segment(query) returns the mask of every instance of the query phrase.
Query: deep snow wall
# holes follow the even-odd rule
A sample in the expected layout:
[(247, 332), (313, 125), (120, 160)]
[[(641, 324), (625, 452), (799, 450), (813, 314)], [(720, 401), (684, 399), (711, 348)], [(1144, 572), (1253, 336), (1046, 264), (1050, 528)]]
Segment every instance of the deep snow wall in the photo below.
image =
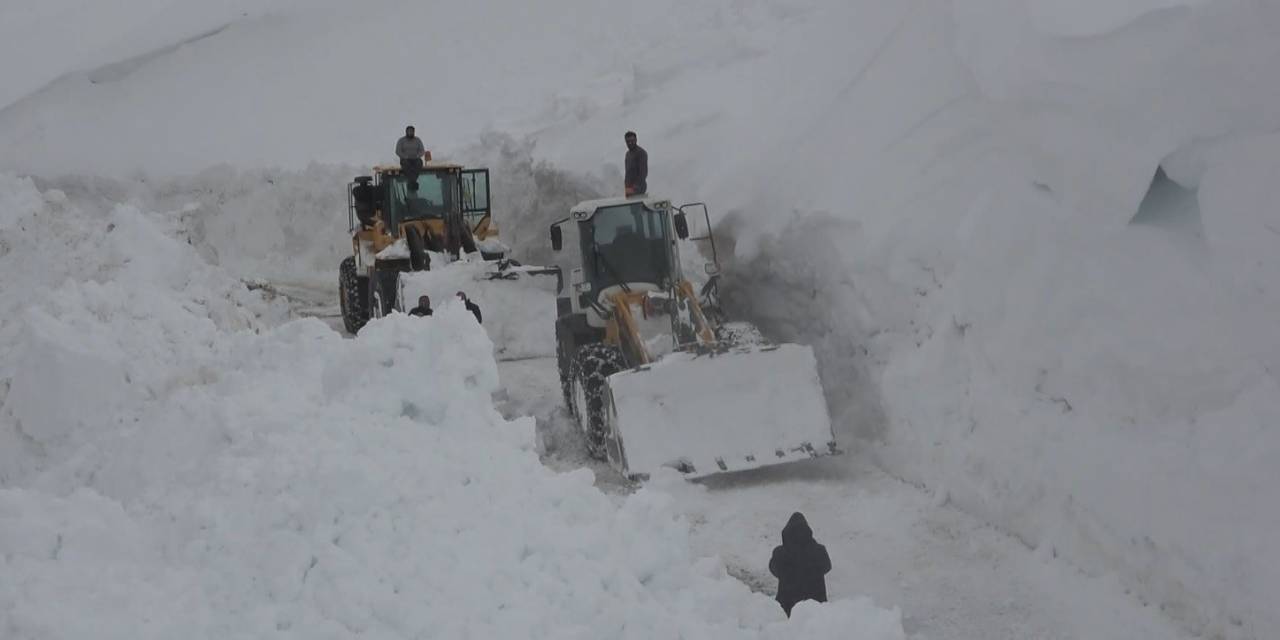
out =
[[(1274, 185), (1274, 132), (1280, 125), (1280, 6), (1254, 2), (1075, 3), (1073, 2), (792, 3), (795, 12), (763, 34), (744, 26), (770, 53), (709, 72), (674, 76), (660, 90), (665, 99), (636, 104), (540, 134), (540, 149), (569, 168), (591, 168), (599, 140), (633, 127), (650, 150), (653, 188), (713, 202), (736, 249), (727, 291), (734, 306), (779, 336), (818, 345), (829, 399), (840, 429), (892, 471), (1009, 531), (1031, 546), (1093, 572), (1110, 573), (1193, 631), (1228, 637), (1265, 637), (1280, 624), (1269, 604), (1280, 592), (1280, 550), (1270, 533), (1279, 522), (1276, 425), (1280, 300)], [(656, 67), (670, 51), (647, 59)]]

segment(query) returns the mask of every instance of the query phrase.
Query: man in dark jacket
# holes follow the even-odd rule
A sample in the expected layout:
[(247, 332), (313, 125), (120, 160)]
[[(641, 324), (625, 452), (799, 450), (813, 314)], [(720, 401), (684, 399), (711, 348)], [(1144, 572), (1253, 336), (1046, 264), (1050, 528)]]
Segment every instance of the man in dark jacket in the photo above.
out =
[(423, 160), (426, 151), (422, 140), (415, 135), (415, 130), (414, 126), (408, 126), (405, 131), (405, 135), (397, 141), (395, 149), (396, 154), (400, 161), (402, 172), (410, 182), (415, 182), (424, 165)]
[(637, 144), (637, 137), (634, 131), (628, 131), (623, 137), (628, 149), (624, 161), (625, 173), (624, 178), (625, 196), (639, 196), (647, 193), (647, 152)]
[(770, 572), (779, 579), (776, 599), (789, 617), (795, 604), (804, 600), (827, 601), (825, 576), (832, 568), (829, 556), (824, 546), (816, 542), (804, 516), (797, 511), (791, 517), (781, 533), (783, 544), (774, 549), (769, 565)]
[(409, 311), (410, 316), (420, 317), (431, 316), (433, 312), (430, 306), (430, 301), (429, 296), (425, 295), (420, 296), (418, 306)]
[(482, 323), (482, 316), (480, 308), (474, 302), (470, 301), (464, 292), (458, 290), (457, 295), (464, 303), (467, 310), (473, 313), (478, 322)]

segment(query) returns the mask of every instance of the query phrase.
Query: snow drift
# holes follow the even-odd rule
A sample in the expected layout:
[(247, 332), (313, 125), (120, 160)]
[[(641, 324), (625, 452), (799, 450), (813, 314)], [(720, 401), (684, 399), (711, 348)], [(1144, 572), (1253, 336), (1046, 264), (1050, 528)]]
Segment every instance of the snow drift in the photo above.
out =
[(431, 263), (438, 266), (429, 271), (403, 274), (400, 293), (406, 311), (416, 305), (420, 295), (429, 296), (433, 309), (463, 304), (455, 295), (461, 290), (480, 308), (485, 330), (494, 343), (494, 356), (500, 360), (540, 357), (554, 357), (556, 352), (555, 326), (556, 312), (555, 298), (557, 279), (554, 275), (520, 276), (513, 280), (489, 278), (497, 268), (494, 263), (485, 263), (473, 255), (470, 262), (455, 262), (442, 269), (447, 256), (440, 254)]

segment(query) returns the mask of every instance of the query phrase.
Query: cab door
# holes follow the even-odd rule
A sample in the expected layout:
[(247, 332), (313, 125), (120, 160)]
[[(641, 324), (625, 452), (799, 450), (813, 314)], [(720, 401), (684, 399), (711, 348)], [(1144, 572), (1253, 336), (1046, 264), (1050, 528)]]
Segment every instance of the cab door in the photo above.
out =
[[(460, 173), (461, 210), (463, 218), (478, 240), (493, 234), (486, 231), (492, 226), (491, 219), (489, 180), (489, 169), (467, 169)], [(492, 233), (497, 233), (495, 228)]]

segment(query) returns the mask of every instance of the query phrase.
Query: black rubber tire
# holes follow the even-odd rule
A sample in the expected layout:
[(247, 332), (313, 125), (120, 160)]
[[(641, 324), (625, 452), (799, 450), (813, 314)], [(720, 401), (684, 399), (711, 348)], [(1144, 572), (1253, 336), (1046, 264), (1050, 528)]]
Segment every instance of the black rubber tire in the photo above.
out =
[[(577, 415), (578, 411), (574, 410), (579, 425), (585, 433), (588, 452), (594, 457), (601, 460), (607, 460), (607, 443), (611, 436), (609, 432), (607, 397), (607, 377), (626, 368), (622, 352), (614, 347), (597, 343), (585, 345), (577, 349), (572, 362), (571, 385), (581, 387), (585, 402), (584, 415)], [(571, 391), (572, 396), (577, 391)]]
[(443, 253), (445, 249), (443, 240), (428, 227), (425, 240), (426, 242), (426, 248), (430, 251), (438, 253)]
[(559, 378), (563, 400), (571, 415), (574, 411), (572, 393), (572, 388), (571, 373), (572, 368), (570, 352), (573, 347), (572, 343), (566, 342), (563, 339), (557, 342), (557, 365)]
[(424, 271), (430, 269), (430, 256), (427, 252), (427, 244), (420, 231), (415, 227), (408, 227), (405, 234), (410, 256), (410, 266), (413, 271)]
[(367, 279), (359, 276), (356, 268), (354, 255), (346, 258), (341, 262), (339, 277), (339, 291), (340, 305), (344, 327), (348, 333), (355, 334), (366, 324), (369, 318), (369, 311), (367, 297)]
[[(375, 317), (380, 318), (390, 314), (394, 309), (398, 295), (399, 271), (391, 268), (375, 269), (373, 278), (368, 277), (361, 279), (366, 283), (367, 299), (366, 307), (369, 311), (366, 316), (371, 319)], [(381, 300), (381, 307), (376, 303)]]
[(461, 247), (463, 251), (469, 254), (478, 252), (478, 248), (473, 234), (470, 228), (467, 227), (464, 222), (461, 235)]

